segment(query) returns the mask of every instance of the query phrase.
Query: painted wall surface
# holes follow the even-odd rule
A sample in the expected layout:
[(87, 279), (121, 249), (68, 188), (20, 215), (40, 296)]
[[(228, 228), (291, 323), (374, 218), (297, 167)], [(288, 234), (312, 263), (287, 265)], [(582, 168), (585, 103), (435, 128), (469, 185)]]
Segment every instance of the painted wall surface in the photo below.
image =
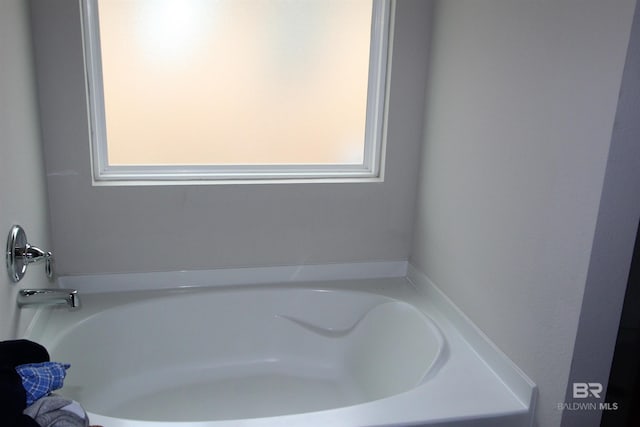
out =
[[(19, 224), (23, 226), (31, 243), (46, 250), (50, 247), (44, 173), (37, 112), (37, 106), (27, 3), (21, 0), (2, 0), (0, 4), (0, 239), (3, 248), (12, 224)], [(20, 284), (13, 284), (6, 273), (4, 255), (0, 269), (0, 340), (18, 337), (34, 310), (18, 310), (16, 306), (16, 296), (18, 288), (35, 287), (44, 287), (48, 284), (43, 265), (31, 266)]]
[(385, 180), (381, 183), (187, 186), (155, 187), (91, 187), (89, 140), (78, 0), (33, 0), (32, 5), (35, 48), (53, 239), (60, 274), (77, 274), (205, 269), (408, 259), (411, 244), (417, 175), (424, 111), (424, 89), (426, 84), (430, 2), (412, 0), (398, 2), (389, 106), (388, 139)]
[[(593, 245), (574, 350), (574, 355), (565, 398), (567, 402), (575, 401), (572, 388), (573, 382), (583, 382), (585, 378), (605, 385), (608, 381), (619, 324), (622, 328), (620, 315), (623, 305), (632, 262), (633, 252), (640, 214), (640, 7), (636, 6), (610, 147)], [(563, 414), (562, 427), (584, 427), (600, 425), (600, 414), (596, 411), (567, 411)], [(604, 394), (598, 403), (604, 402)], [(625, 402), (609, 402), (623, 405)], [(634, 306), (635, 315), (640, 314)]]
[(562, 415), (556, 404), (564, 402), (589, 263), (635, 0), (618, 0), (612, 3), (588, 0), (514, 2), (510, 0), (462, 1), (437, 1), (434, 14), (425, 128), (412, 263), (425, 273), (540, 387), (536, 422), (543, 427), (559, 426)]

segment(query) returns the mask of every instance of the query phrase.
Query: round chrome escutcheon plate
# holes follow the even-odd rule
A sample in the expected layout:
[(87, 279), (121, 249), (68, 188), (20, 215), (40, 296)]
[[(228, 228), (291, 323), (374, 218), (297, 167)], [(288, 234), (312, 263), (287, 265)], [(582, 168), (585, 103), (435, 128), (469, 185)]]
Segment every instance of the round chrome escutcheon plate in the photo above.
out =
[(24, 256), (24, 251), (27, 244), (27, 238), (24, 229), (18, 225), (14, 225), (11, 229), (7, 240), (6, 255), (6, 261), (8, 273), (13, 282), (18, 282), (25, 274), (27, 266), (27, 262)]

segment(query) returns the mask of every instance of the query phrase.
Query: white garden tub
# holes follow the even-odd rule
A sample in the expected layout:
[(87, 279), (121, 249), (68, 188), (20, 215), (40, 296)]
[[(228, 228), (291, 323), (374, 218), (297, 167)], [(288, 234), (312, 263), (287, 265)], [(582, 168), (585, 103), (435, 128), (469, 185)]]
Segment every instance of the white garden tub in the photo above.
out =
[(439, 311), (417, 304), (421, 295), (404, 279), (280, 285), (243, 286), (81, 295), (81, 310), (40, 309), (26, 336), (48, 347), (53, 360), (72, 363), (61, 394), (79, 401), (88, 410), (92, 423), (111, 427), (164, 425), (185, 427), (268, 426), (468, 425), (502, 425), (525, 426), (529, 409), (461, 337)]

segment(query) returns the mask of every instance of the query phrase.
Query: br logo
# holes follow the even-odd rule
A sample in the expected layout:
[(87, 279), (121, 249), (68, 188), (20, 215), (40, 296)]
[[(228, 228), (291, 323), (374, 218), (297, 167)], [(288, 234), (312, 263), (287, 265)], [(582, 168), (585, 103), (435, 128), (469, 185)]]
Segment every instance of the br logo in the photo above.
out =
[(590, 383), (574, 382), (573, 385), (573, 398), (590, 398), (588, 397), (600, 398), (600, 395), (603, 389), (602, 383)]

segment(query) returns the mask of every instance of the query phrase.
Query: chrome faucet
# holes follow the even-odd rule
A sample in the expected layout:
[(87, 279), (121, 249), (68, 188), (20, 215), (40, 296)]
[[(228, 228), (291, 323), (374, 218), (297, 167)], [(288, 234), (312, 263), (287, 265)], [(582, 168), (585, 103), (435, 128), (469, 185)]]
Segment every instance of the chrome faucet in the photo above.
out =
[(22, 308), (28, 306), (55, 305), (68, 305), (70, 309), (79, 308), (80, 306), (80, 300), (76, 289), (59, 289), (23, 289), (19, 291), (17, 299), (18, 307)]

